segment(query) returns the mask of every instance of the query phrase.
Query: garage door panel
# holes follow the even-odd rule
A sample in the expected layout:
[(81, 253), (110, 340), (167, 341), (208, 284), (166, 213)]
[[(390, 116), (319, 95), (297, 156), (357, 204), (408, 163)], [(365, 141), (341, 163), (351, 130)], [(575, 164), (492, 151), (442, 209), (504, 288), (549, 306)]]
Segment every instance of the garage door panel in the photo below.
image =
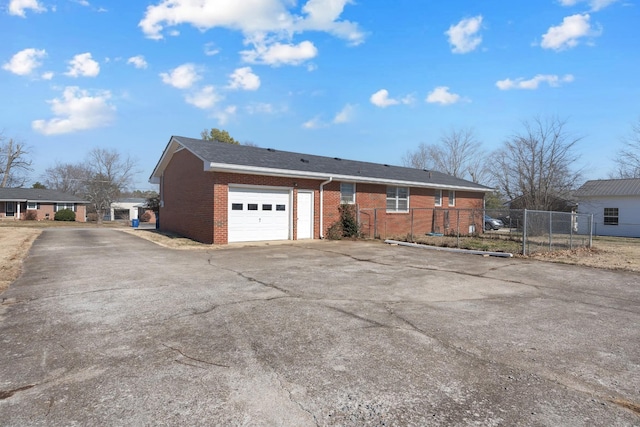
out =
[(228, 238), (230, 242), (277, 240), (289, 240), (290, 220), (290, 194), (289, 190), (229, 188)]

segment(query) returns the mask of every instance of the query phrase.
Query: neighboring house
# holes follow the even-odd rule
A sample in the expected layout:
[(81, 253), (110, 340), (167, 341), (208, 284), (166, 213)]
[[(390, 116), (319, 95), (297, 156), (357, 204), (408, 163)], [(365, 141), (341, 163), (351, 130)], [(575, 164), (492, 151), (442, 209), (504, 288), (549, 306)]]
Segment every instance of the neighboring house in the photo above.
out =
[(0, 188), (0, 220), (17, 220), (21, 219), (48, 220), (53, 220), (56, 212), (63, 209), (72, 209), (76, 214), (76, 221), (81, 222), (86, 222), (86, 206), (87, 202), (75, 196), (48, 189), (18, 188)]
[(594, 235), (633, 237), (640, 237), (640, 178), (627, 179), (592, 180), (585, 183), (576, 191), (575, 195), (579, 201), (578, 213), (593, 214)]
[(146, 207), (147, 202), (145, 198), (124, 198), (112, 203), (110, 209), (109, 216), (104, 219), (107, 220), (129, 220), (138, 219), (142, 221), (144, 220), (144, 213), (149, 211), (148, 222), (155, 222), (155, 216), (154, 212)]
[(380, 208), (380, 217), (389, 216), (411, 217), (411, 208), (483, 209), (484, 192), (492, 191), (487, 187), (437, 172), (282, 151), (249, 146), (228, 144), (174, 136), (169, 141), (150, 178), (150, 183), (160, 184), (160, 229), (180, 234), (205, 243), (223, 244), (246, 241), (316, 239), (325, 237), (329, 227), (339, 220), (339, 207), (341, 203), (355, 204), (361, 208)]

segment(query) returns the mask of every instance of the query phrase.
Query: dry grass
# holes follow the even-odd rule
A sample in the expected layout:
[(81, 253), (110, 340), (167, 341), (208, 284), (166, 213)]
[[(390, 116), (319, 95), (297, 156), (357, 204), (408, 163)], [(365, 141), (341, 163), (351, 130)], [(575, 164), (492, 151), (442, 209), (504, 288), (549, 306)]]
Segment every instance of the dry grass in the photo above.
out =
[(21, 273), (22, 261), (26, 256), (33, 242), (40, 234), (43, 230), (35, 228), (13, 227), (4, 226), (0, 228), (0, 293), (4, 292), (9, 286)]

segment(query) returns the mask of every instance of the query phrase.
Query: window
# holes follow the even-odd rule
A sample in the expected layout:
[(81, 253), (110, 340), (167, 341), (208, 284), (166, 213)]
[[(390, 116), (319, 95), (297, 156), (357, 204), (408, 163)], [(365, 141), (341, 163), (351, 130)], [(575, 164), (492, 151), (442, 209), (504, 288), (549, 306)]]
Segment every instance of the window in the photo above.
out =
[(355, 183), (341, 183), (340, 186), (341, 199), (341, 203), (347, 204), (351, 204), (355, 203)]
[(265, 211), (271, 211), (272, 209), (272, 205), (270, 204), (263, 204), (262, 206), (262, 210)]
[(435, 190), (434, 203), (435, 206), (442, 206), (442, 190)]
[(232, 203), (232, 210), (243, 210), (243, 204), (241, 203)]
[(38, 208), (38, 203), (36, 202), (27, 202), (27, 210), (37, 210)]
[(285, 211), (285, 205), (281, 204), (277, 204), (276, 207), (276, 211)]
[(618, 214), (619, 216), (618, 208), (604, 208), (604, 224), (607, 225), (618, 225)]
[(56, 206), (56, 212), (57, 212), (61, 210), (68, 209), (75, 212), (75, 205), (72, 203), (57, 203)]
[(455, 206), (455, 191), (451, 191), (451, 189), (448, 193), (448, 205), (451, 206)]
[(251, 211), (257, 211), (258, 209), (258, 204), (248, 204), (248, 208), (247, 209)]
[(386, 208), (387, 212), (408, 212), (409, 208), (409, 191), (407, 187), (387, 187)]

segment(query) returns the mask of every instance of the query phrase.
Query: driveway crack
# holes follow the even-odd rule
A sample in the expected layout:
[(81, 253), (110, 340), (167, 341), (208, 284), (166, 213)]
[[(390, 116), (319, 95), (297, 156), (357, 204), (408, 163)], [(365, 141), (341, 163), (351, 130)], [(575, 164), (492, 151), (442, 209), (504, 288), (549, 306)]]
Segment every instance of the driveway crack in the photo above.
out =
[[(231, 366), (218, 363), (208, 361), (187, 355), (181, 350), (177, 348), (171, 346), (164, 343), (162, 343), (163, 346), (177, 352), (178, 353), (187, 359), (202, 363), (213, 366), (219, 367), (230, 368), (230, 367)], [(186, 364), (190, 366), (194, 366), (177, 360), (176, 361), (176, 362)]]

